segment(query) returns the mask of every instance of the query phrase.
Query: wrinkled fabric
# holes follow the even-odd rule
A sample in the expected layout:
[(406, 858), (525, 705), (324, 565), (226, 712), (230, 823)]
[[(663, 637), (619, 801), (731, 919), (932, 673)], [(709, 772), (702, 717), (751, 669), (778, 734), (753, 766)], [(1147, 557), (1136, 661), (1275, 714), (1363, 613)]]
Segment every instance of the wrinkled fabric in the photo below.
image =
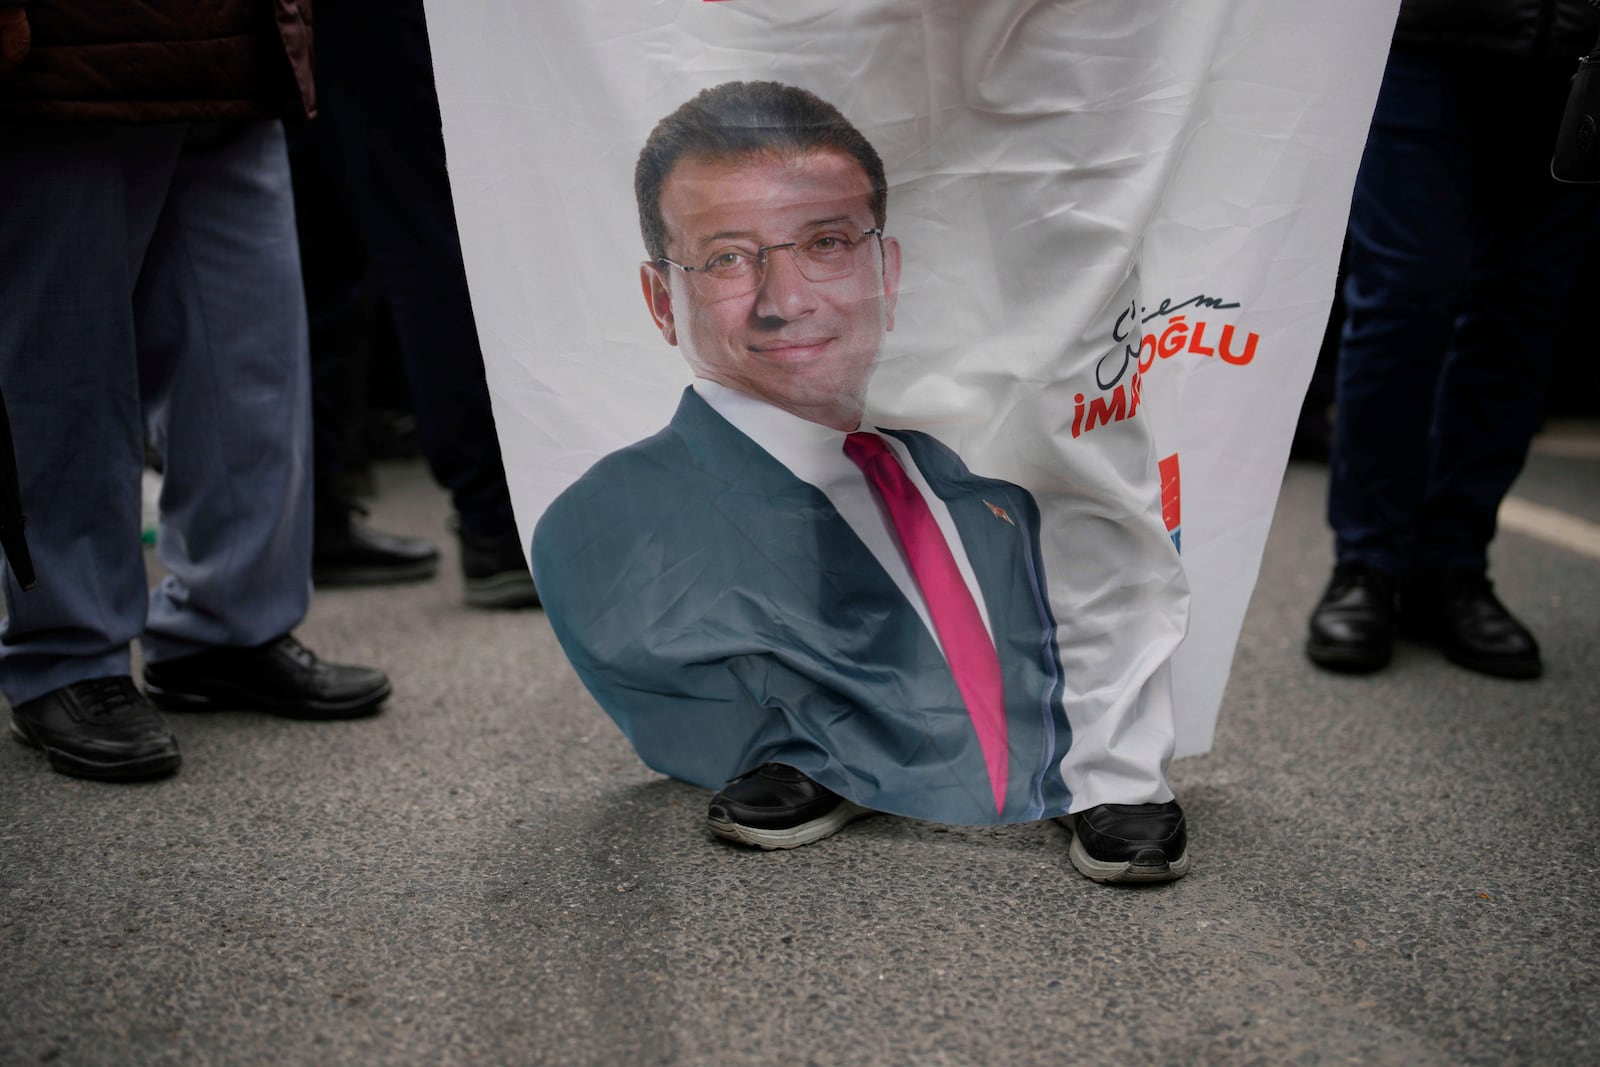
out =
[[(552, 624), (585, 682), (651, 766), (710, 788), (776, 755), (867, 806), (956, 823), (1010, 821), (1093, 805), (1168, 800), (1167, 759), (1208, 748), (1303, 390), (1323, 331), (1350, 191), (1399, 0), (1192, 0), (1130, 4), (1116, 0), (672, 0), (646, 5), (563, 5), (521, 15), (487, 2), (440, 1), (428, 9), (453, 185), (510, 485)], [(1010, 771), (1005, 809), (995, 814), (970, 721), (950, 694), (949, 670), (895, 586), (845, 538), (824, 494), (791, 477), (754, 478), (770, 462), (735, 437), (708, 462), (704, 421), (682, 410), (689, 371), (642, 306), (632, 166), (653, 124), (699, 90), (741, 79), (771, 79), (810, 90), (838, 108), (882, 155), (889, 182), (886, 232), (903, 254), (897, 308), (867, 393), (866, 425), (920, 434), (955, 456), (968, 477), (1027, 494), (996, 503), (1035, 544), (1037, 569), (1020, 587), (1038, 591), (1049, 622), (1017, 612), (1003, 640)], [(1014, 577), (1024, 553), (965, 551)], [(1010, 685), (1012, 664), (1027, 661), (1030, 682)], [(1054, 629), (1045, 654), (1021, 651)]]
[(1061, 704), (1061, 672), (1038, 546), (1039, 512), (1030, 494), (1016, 485), (973, 475), (954, 453), (924, 434), (899, 433), (930, 484), (951, 510), (986, 600), (1002, 670), (1011, 772), (997, 811), (982, 749), (955, 679), (933, 636), (855, 534), (816, 488), (802, 482), (724, 420), (690, 390), (666, 430), (599, 463), (549, 508), (533, 537), (533, 571), (552, 625), (584, 681), (651, 767), (711, 789), (766, 762), (784, 763), (864, 806), (953, 823), (1019, 822), (1065, 812), (1071, 798), (1055, 768), (1070, 747), (1071, 731)]

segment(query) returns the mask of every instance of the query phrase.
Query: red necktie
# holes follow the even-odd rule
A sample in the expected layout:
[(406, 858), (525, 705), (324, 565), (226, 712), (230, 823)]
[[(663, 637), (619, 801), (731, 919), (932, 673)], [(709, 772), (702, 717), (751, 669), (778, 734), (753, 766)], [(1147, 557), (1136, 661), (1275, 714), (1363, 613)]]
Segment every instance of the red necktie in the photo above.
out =
[(862, 471), (887, 513), (930, 613), (936, 631), (980, 743), (998, 812), (1003, 812), (1008, 770), (1007, 730), (1000, 663), (977, 606), (929, 506), (884, 440), (875, 433), (855, 432), (847, 435), (843, 451)]

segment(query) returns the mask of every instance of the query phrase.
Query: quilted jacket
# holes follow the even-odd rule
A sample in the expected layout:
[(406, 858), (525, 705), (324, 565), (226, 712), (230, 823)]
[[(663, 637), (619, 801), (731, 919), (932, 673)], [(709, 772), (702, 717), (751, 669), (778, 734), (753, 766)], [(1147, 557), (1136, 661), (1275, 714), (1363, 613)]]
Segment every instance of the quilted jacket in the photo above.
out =
[(1397, 45), (1503, 55), (1576, 67), (1576, 61), (1595, 47), (1600, 18), (1594, 6), (1584, 0), (1402, 0), (1394, 40)]
[(31, 0), (25, 5), (33, 44), (20, 65), (0, 78), (0, 117), (73, 121), (140, 123), (314, 114), (311, 0)]

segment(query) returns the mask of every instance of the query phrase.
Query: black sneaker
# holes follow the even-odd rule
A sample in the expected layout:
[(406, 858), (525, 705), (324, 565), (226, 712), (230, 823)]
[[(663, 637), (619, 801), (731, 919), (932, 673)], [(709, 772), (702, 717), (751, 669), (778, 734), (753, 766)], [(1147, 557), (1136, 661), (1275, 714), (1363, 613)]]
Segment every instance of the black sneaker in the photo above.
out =
[(460, 543), (460, 558), (465, 603), (472, 607), (491, 609), (513, 609), (539, 607), (540, 601), (519, 537), (514, 530), (498, 536), (486, 537), (468, 532), (457, 519), (452, 524)]
[(11, 730), (23, 742), (43, 750), (52, 769), (76, 777), (106, 780), (143, 779), (177, 771), (182, 759), (176, 741), (168, 731), (159, 713), (128, 676), (111, 676), (72, 683), (12, 708)]
[(1392, 579), (1366, 565), (1354, 562), (1342, 562), (1335, 566), (1330, 582), (1310, 617), (1306, 654), (1318, 667), (1355, 674), (1381, 670), (1392, 658), (1397, 626), (1397, 606), (1395, 585)]
[(842, 798), (789, 766), (770, 762), (733, 780), (712, 798), (708, 812), (709, 829), (720, 838), (768, 850), (787, 849), (803, 846), (830, 836), (849, 823), (874, 812)]
[(1438, 574), (1413, 576), (1403, 588), (1401, 598), (1401, 620), (1407, 634), (1437, 645), (1449, 660), (1468, 669), (1493, 676), (1512, 679), (1535, 679), (1543, 673), (1539, 645), (1529, 630), (1511, 614), (1494, 593), (1492, 584), (1483, 572), (1449, 571)]
[(389, 679), (382, 672), (368, 668), (324, 662), (289, 634), (257, 647), (218, 647), (203, 652), (145, 665), (144, 682), (152, 702), (167, 711), (195, 711), (229, 709), (256, 710), (291, 718), (328, 720), (362, 717), (376, 712), (391, 690)]
[(372, 529), (355, 516), (367, 514), (360, 506), (344, 500), (318, 501), (313, 540), (312, 575), (314, 584), (321, 587), (391, 584), (427, 580), (437, 572), (440, 555), (438, 549), (426, 539), (393, 535)]
[(1130, 883), (1171, 881), (1182, 877), (1189, 872), (1185, 816), (1176, 801), (1130, 805), (1102, 804), (1062, 818), (1073, 835), (1070, 858), (1075, 868), (1087, 878), (1104, 883)]

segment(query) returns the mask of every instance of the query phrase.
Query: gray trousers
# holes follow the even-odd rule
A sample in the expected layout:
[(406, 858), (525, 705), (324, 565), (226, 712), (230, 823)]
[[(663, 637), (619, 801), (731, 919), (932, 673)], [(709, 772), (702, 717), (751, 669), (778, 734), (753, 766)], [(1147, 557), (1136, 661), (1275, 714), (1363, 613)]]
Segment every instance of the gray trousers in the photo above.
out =
[[(194, 124), (11, 127), (0, 140), (0, 382), (12, 417), (23, 506), (39, 585), (22, 594), (7, 565), (3, 573), (7, 614), (0, 624), (0, 690), (14, 705), (78, 680), (130, 672), (130, 643), (137, 637), (151, 663), (213, 647), (257, 645), (296, 627), (308, 607), (311, 524), (307, 335), (287, 159), (277, 121)], [(169, 575), (148, 593), (141, 542), (141, 474), (147, 437), (165, 461), (158, 553)]]

